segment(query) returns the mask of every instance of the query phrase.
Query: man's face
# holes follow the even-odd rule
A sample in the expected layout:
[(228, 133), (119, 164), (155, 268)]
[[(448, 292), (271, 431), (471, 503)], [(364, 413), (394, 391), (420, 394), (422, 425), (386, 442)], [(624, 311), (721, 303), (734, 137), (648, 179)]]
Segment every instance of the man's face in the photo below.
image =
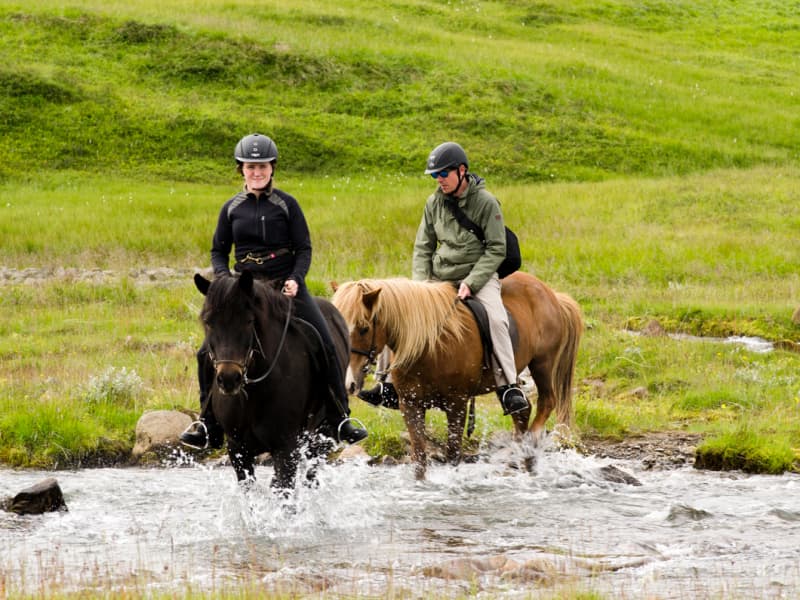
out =
[(450, 167), (433, 174), (436, 176), (436, 180), (443, 193), (447, 194), (451, 194), (457, 191), (457, 188), (459, 184), (459, 176), (460, 170), (464, 167), (458, 166), (460, 167)]

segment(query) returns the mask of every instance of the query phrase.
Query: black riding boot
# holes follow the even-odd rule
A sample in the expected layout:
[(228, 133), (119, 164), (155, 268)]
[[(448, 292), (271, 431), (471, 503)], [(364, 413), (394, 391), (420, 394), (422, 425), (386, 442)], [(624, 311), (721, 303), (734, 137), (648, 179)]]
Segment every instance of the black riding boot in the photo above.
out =
[(213, 370), (211, 370), (207, 360), (207, 351), (204, 346), (197, 354), (198, 368), (198, 377), (201, 412), (198, 420), (194, 422), (178, 437), (183, 444), (196, 449), (204, 449), (208, 448), (217, 449), (222, 448), (224, 441), (224, 431), (215, 418), (210, 401), (209, 394), (213, 377)]
[(339, 370), (332, 366), (329, 360), (328, 378), (329, 390), (329, 401), (327, 407), (327, 422), (333, 430), (332, 434), (337, 441), (345, 441), (351, 444), (361, 441), (367, 437), (368, 433), (366, 429), (355, 425), (356, 421), (350, 418), (348, 395)]
[[(339, 406), (333, 406), (337, 416), (328, 419), (332, 424), (338, 421), (335, 427), (334, 435), (338, 441), (345, 441), (351, 444), (359, 442), (366, 438), (368, 435), (367, 429), (353, 424), (359, 422), (349, 417), (349, 410), (346, 405), (343, 411), (339, 411)], [(338, 405), (341, 399), (332, 401), (332, 404)]]
[(210, 403), (207, 403), (208, 409), (202, 413), (200, 418), (192, 423), (180, 436), (180, 441), (187, 446), (198, 449), (219, 449), (223, 447), (224, 441), (224, 432), (214, 416), (213, 412), (210, 407)]
[(358, 393), (357, 397), (375, 406), (383, 406), (392, 409), (399, 409), (399, 398), (396, 390), (392, 383), (387, 381), (379, 381), (376, 386), (369, 390), (362, 390)]
[(504, 415), (511, 415), (528, 408), (529, 404), (523, 392), (516, 384), (498, 387), (496, 391), (502, 407)]

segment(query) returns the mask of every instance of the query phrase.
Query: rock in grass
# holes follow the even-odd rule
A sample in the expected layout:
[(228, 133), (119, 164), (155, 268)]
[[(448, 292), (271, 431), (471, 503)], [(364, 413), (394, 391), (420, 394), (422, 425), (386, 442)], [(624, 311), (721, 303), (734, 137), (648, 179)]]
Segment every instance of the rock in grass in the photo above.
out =
[(48, 478), (36, 484), (21, 491), (12, 498), (5, 500), (2, 504), (3, 509), (21, 515), (41, 514), (47, 512), (68, 511), (60, 486), (55, 478)]

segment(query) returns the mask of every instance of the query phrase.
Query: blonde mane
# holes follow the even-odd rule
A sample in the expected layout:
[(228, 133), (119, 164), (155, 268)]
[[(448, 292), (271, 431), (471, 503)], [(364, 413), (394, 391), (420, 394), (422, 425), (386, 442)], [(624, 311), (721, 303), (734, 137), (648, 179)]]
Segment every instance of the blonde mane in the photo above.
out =
[[(458, 317), (458, 305), (455, 288), (451, 284), (443, 282), (420, 282), (404, 278), (366, 279), (340, 284), (332, 300), (351, 328), (369, 326), (373, 316), (377, 326), (383, 327), (392, 343), (394, 353), (393, 367), (407, 367), (425, 354), (438, 350), (441, 344), (453, 345), (462, 342), (465, 331), (465, 322)], [(372, 315), (368, 313), (362, 299), (364, 294), (380, 288)]]

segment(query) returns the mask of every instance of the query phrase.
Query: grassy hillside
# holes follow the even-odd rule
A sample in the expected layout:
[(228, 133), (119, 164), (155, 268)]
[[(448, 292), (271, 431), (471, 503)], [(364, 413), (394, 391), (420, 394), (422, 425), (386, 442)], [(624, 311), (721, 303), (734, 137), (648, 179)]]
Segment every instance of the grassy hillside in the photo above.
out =
[(593, 180), (624, 175), (673, 175), (719, 168), (797, 164), (800, 15), (797, 2), (751, 0), (734, 3), (722, 0), (491, 1), (377, 0), (366, 6), (361, 0), (273, 2), (108, 0), (5, 2), (0, 5), (0, 177), (35, 177), (30, 168), (140, 174), (179, 180), (218, 182), (228, 175), (232, 148), (239, 136), (255, 129), (275, 136), (282, 153), (281, 170), (300, 174), (418, 173), (430, 148), (446, 139), (458, 139), (468, 149), (479, 172), (515, 180)]

